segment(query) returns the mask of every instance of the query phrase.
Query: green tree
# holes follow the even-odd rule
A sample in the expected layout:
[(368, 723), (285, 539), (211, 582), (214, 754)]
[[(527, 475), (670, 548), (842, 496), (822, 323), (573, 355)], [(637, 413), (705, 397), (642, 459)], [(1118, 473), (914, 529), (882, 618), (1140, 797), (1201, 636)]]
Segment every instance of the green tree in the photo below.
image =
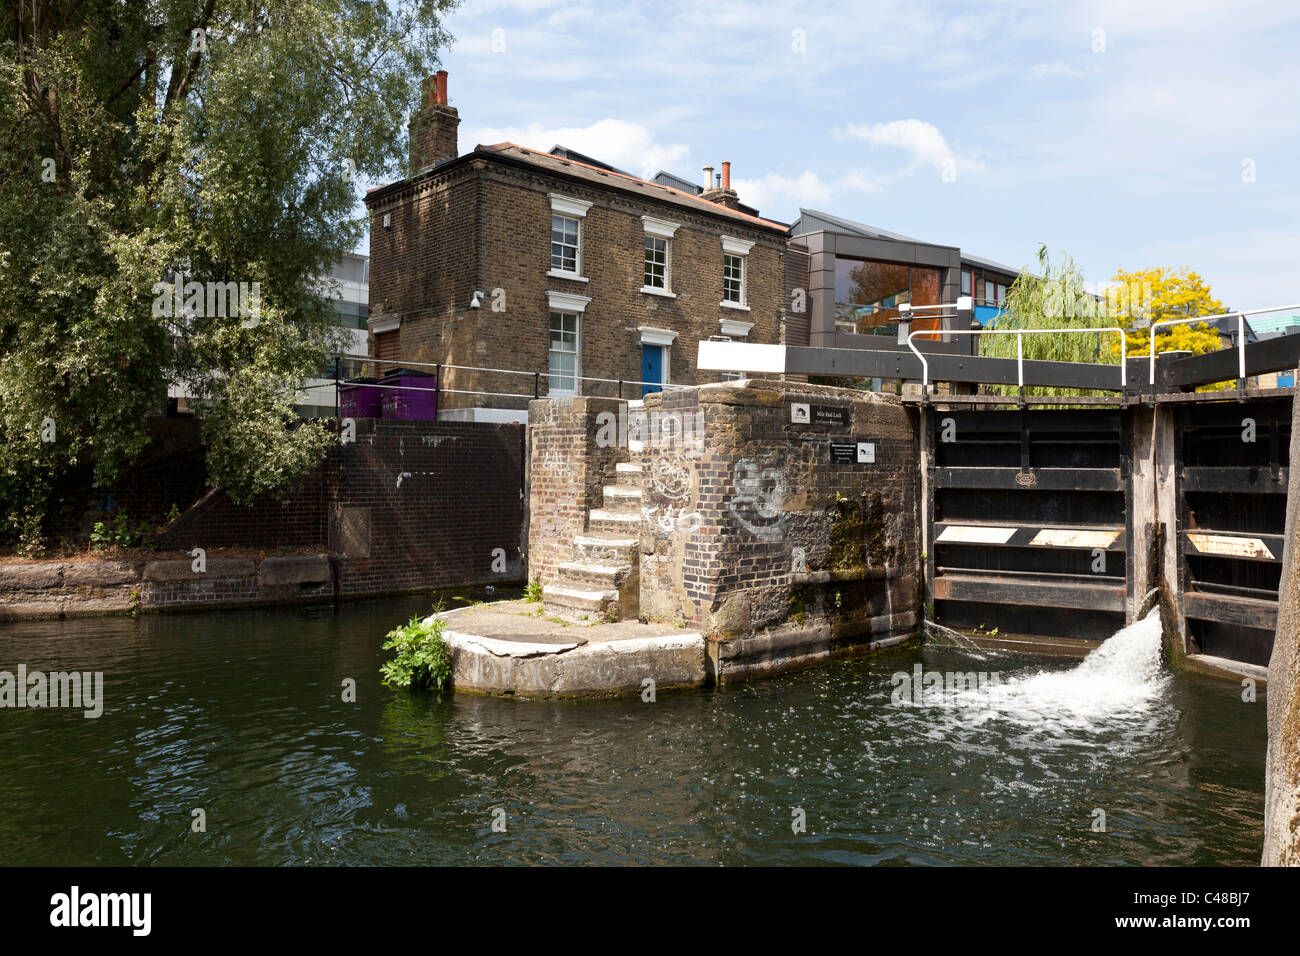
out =
[[(1083, 273), (1067, 253), (1058, 264), (1053, 264), (1044, 244), (1038, 251), (1038, 274), (1023, 269), (1008, 291), (1002, 310), (992, 327), (1001, 330), (1036, 329), (1083, 329), (1108, 327), (1116, 325), (1107, 313), (1105, 301), (1088, 291)], [(1080, 331), (1076, 334), (1030, 334), (1022, 337), (1024, 359), (1066, 362), (1118, 364), (1117, 345), (1120, 337), (1113, 333)], [(1015, 358), (1017, 354), (1017, 335), (980, 335), (980, 355)], [(1086, 393), (1075, 388), (1027, 388), (1030, 394), (1080, 395)], [(990, 386), (990, 392), (1008, 394), (1016, 392), (1015, 386), (1004, 387)]]
[[(146, 414), (163, 402), (167, 383), (184, 385), (193, 397), (209, 448), (208, 480), (242, 501), (261, 491), (281, 491), (321, 457), (332, 437), (324, 424), (295, 422), (295, 388), (338, 348), (320, 276), (364, 235), (354, 177), (379, 180), (404, 170), (403, 117), (446, 39), (441, 20), (455, 0), (25, 0), (0, 11), (0, 445), (0, 527), (30, 538), (60, 484), (77, 474), (109, 482), (147, 443)], [(178, 311), (166, 285), (179, 273), (185, 283), (235, 283), (259, 290), (257, 315), (232, 315), (202, 295)]]

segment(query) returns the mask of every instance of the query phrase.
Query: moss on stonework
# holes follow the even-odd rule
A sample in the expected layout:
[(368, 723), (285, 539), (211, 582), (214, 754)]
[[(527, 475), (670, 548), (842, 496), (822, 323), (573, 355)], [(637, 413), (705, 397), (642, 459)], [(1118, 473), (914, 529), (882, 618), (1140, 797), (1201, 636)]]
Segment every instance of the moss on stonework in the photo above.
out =
[(806, 617), (805, 608), (805, 587), (797, 586), (791, 589), (787, 619), (802, 626), (805, 622)]
[(864, 522), (867, 534), (866, 546), (868, 565), (874, 567), (882, 567), (897, 566), (899, 559), (898, 546), (890, 541), (886, 526), (886, 511), (881, 494), (877, 491), (872, 493), (870, 506), (865, 511)]
[(1162, 631), (1161, 638), (1161, 662), (1171, 670), (1178, 671), (1187, 669), (1185, 651), (1177, 624), (1177, 617), (1167, 588), (1161, 585), (1158, 605)]
[(830, 560), (830, 568), (836, 570), (850, 570), (862, 567), (863, 561), (863, 512), (861, 502), (854, 499), (838, 498), (835, 504), (836, 515), (833, 519), (830, 536), (831, 553)]

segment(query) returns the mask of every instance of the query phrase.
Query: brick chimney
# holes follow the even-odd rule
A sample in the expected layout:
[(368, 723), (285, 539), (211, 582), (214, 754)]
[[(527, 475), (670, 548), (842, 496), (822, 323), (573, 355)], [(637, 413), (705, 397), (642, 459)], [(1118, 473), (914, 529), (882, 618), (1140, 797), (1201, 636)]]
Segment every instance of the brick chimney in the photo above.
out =
[[(702, 199), (722, 205), (730, 209), (738, 209), (739, 205), (738, 194), (730, 187), (730, 162), (725, 160), (722, 164), (721, 183), (715, 188), (707, 188), (699, 195)], [(712, 167), (706, 167), (710, 172)]]
[(420, 105), (412, 115), (408, 127), (410, 155), (410, 174), (415, 175), (432, 164), (458, 155), (457, 129), (460, 121), (457, 110), (447, 104), (447, 71), (439, 70), (435, 75), (426, 79), (422, 84)]

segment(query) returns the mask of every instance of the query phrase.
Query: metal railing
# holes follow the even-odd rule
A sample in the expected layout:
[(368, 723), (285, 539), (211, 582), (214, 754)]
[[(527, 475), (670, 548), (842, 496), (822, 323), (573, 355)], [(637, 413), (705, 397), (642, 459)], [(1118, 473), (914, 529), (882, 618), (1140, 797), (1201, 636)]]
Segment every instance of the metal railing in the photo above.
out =
[[(458, 365), (449, 363), (427, 363), (400, 359), (392, 360), (365, 355), (343, 354), (335, 357), (335, 367), (339, 369), (342, 361), (352, 360), (364, 367), (369, 364), (378, 368), (430, 368), (435, 370), (432, 388), (413, 385), (382, 385), (378, 383), (357, 383), (359, 387), (402, 390), (501, 398), (538, 399), (543, 397), (541, 386), (543, 377), (547, 378), (547, 396), (558, 398), (572, 397), (567, 391), (555, 395), (550, 388), (550, 379), (556, 376), (549, 372)], [(442, 370), (473, 371), (532, 378), (532, 393), (459, 389), (446, 387), (442, 380)], [(665, 390), (688, 388), (693, 386), (677, 383), (668, 383), (574, 375), (561, 377), (570, 381), (617, 385), (619, 399), (623, 399), (623, 387), (654, 386)], [(338, 390), (349, 383), (336, 376), (333, 382), (300, 386), (299, 391), (331, 387), (336, 389), (336, 407)]]
[[(945, 334), (962, 335), (1017, 335), (1017, 384), (1019, 388), (1024, 389), (1024, 377), (1023, 336), (1029, 334), (1069, 334), (1118, 333), (1121, 338), (1121, 357), (1126, 353), (1126, 333), (1121, 327), (1099, 327), (1095, 328), (1063, 329), (988, 329), (944, 330)], [(928, 362), (924, 354), (913, 344), (914, 336), (933, 334), (931, 331), (923, 330), (908, 334), (906, 345), (921, 362), (923, 375), (922, 382), (923, 390), (928, 389)], [(1127, 387), (1126, 362), (1121, 358), (1119, 365), (1121, 382), (1119, 391), (1124, 391)]]
[(1250, 310), (1244, 310), (1214, 315), (1171, 320), (1163, 320), (1152, 323), (1149, 328), (1151, 334), (1149, 368), (1150, 385), (1155, 386), (1156, 342), (1156, 329), (1160, 327), (1196, 323), (1207, 323), (1215, 320), (1235, 317), (1237, 321), (1238, 377), (1239, 383), (1246, 379), (1245, 334), (1245, 316), (1300, 309), (1300, 304), (1291, 305)]

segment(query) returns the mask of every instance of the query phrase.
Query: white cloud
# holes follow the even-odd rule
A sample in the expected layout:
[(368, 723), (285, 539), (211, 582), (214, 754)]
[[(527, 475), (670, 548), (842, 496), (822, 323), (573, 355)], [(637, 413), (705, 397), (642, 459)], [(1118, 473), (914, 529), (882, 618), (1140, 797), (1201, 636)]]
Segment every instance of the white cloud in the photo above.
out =
[(652, 132), (641, 124), (607, 117), (586, 127), (549, 127), (539, 124), (509, 127), (474, 127), (461, 134), (462, 149), (472, 143), (487, 145), (506, 141), (543, 151), (559, 144), (573, 149), (638, 176), (647, 177), (662, 169), (671, 171), (684, 165), (689, 155), (689, 148), (682, 144), (657, 142)]
[(880, 192), (885, 187), (887, 180), (863, 170), (850, 170), (841, 179), (841, 184), (848, 189), (869, 192)]
[(833, 131), (837, 137), (861, 139), (873, 148), (893, 148), (901, 150), (910, 156), (909, 170), (918, 165), (928, 165), (942, 172), (950, 170), (976, 171), (983, 166), (973, 158), (960, 156), (953, 150), (939, 129), (933, 125), (918, 119), (911, 118), (883, 123), (850, 125)]
[(826, 204), (831, 196), (831, 187), (814, 172), (807, 170), (794, 178), (776, 173), (768, 173), (757, 179), (732, 178), (732, 186), (737, 192), (741, 202), (759, 208), (760, 212), (780, 217), (798, 209), (802, 205)]

